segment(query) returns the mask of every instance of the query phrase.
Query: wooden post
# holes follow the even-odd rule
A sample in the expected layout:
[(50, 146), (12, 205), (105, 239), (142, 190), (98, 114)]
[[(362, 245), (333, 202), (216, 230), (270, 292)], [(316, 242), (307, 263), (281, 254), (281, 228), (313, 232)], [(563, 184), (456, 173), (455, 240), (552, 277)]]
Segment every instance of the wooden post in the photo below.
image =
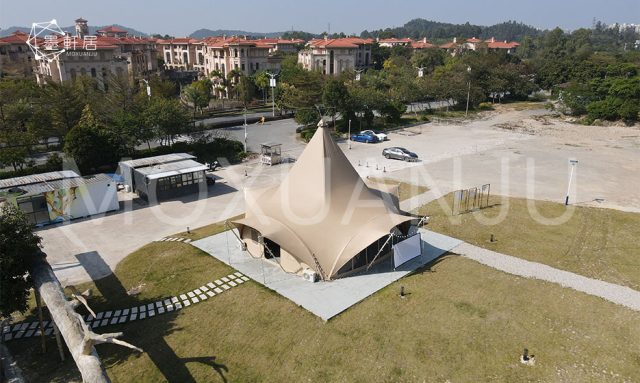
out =
[(83, 353), (85, 345), (85, 334), (81, 322), (82, 318), (73, 310), (70, 302), (66, 299), (61, 286), (51, 267), (42, 252), (41, 256), (36, 256), (32, 266), (32, 271), (35, 287), (48, 307), (52, 320), (56, 323), (81, 374), (83, 381), (95, 383), (111, 383), (101, 363), (95, 348), (91, 347), (87, 354)]
[(43, 322), (43, 317), (42, 304), (41, 297), (37, 289), (34, 289), (34, 293), (37, 307), (38, 311), (38, 315), (40, 332), (41, 343), (42, 353), (45, 354), (46, 352), (46, 345), (45, 330)]
[(53, 327), (59, 354), (61, 361), (64, 362), (65, 360), (65, 356), (64, 349), (60, 335), (60, 331), (54, 321), (53, 323)]

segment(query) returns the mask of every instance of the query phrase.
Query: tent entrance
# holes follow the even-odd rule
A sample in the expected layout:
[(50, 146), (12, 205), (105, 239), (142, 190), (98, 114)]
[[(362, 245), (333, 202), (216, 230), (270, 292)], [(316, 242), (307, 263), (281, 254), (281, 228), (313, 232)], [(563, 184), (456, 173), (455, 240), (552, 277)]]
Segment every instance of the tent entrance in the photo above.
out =
[(264, 255), (266, 259), (279, 258), (280, 256), (280, 245), (279, 245), (275, 242), (267, 238), (264, 238), (264, 244), (265, 248)]

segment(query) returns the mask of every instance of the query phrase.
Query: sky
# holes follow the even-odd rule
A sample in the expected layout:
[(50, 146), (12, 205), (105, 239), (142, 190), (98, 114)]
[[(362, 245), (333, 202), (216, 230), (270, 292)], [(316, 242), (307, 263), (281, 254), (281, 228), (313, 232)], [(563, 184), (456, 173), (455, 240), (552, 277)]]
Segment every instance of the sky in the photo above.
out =
[(541, 28), (553, 28), (557, 26), (570, 30), (591, 26), (594, 18), (609, 24), (616, 22), (640, 24), (640, 0), (476, 0), (472, 1), (450, 0), (443, 1), (421, 0), (323, 0), (319, 1), (289, 0), (258, 1), (254, 0), (154, 0), (150, 1), (136, 0), (30, 0), (26, 1), (0, 0), (0, 28), (15, 26), (29, 26), (34, 22), (41, 22), (56, 19), (60, 26), (70, 26), (78, 16), (87, 19), (90, 25), (101, 25), (120, 24), (147, 33), (159, 33), (177, 36), (185, 36), (200, 28), (217, 29), (234, 29), (252, 32), (279, 32), (293, 29), (319, 33), (329, 30), (333, 32), (358, 33), (364, 30), (401, 26), (410, 19), (419, 18), (444, 22), (489, 25), (508, 20), (515, 20)]

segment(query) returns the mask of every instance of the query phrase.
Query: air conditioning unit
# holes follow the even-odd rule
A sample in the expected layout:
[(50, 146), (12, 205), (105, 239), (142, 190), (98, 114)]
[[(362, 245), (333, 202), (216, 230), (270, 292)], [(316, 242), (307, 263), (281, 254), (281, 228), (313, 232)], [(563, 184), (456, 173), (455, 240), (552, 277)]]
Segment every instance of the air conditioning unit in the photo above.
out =
[(316, 272), (314, 270), (310, 269), (305, 269), (302, 274), (304, 279), (310, 282), (314, 283), (318, 281), (318, 276)]

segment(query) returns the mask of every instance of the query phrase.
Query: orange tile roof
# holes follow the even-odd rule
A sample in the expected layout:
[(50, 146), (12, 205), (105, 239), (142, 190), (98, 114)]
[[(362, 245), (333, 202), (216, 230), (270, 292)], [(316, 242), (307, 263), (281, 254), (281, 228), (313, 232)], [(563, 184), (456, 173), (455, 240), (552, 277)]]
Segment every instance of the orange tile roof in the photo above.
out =
[(515, 48), (520, 45), (516, 42), (498, 41), (487, 42), (487, 47), (490, 49), (510, 49)]
[(450, 43), (443, 44), (439, 46), (440, 48), (447, 49), (452, 49), (458, 47), (458, 44), (454, 42), (450, 42)]
[(380, 38), (379, 43), (408, 43), (408, 44), (413, 42), (413, 40), (409, 38), (389, 38), (387, 39), (381, 39)]
[(435, 45), (430, 43), (431, 42), (419, 41), (412, 41), (411, 46), (414, 49), (425, 49), (437, 47)]
[(112, 25), (113, 26), (108, 26), (97, 31), (97, 32), (102, 33), (127, 33), (127, 31)]
[(469, 39), (466, 39), (466, 42), (471, 43), (479, 43), (483, 41), (475, 37), (473, 37)]
[(368, 44), (372, 44), (373, 40), (371, 39), (365, 39), (353, 37), (349, 38), (323, 39), (315, 39), (310, 41), (309, 44), (311, 47), (322, 48), (357, 48), (362, 45)]
[(29, 37), (29, 35), (21, 31), (16, 31), (11, 34), (11, 35), (0, 38), (0, 41), (11, 44), (18, 44), (22, 43), (25, 44)]

